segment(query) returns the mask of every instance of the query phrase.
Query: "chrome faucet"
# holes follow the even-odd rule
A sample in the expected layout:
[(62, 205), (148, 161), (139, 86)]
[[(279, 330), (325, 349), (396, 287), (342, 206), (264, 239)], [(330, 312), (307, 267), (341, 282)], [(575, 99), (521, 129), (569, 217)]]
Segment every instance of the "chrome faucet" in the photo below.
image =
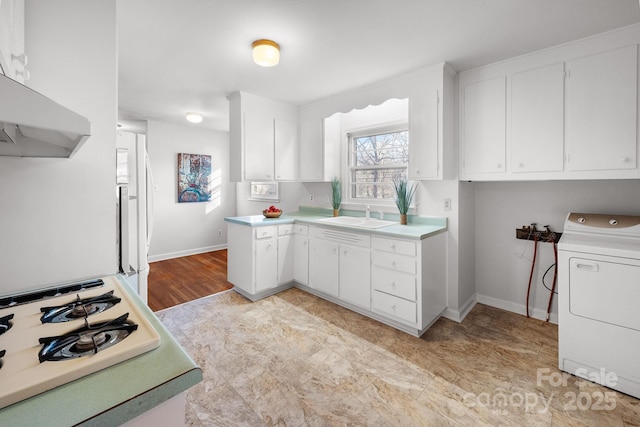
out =
[(366, 211), (365, 216), (367, 220), (370, 219), (370, 207), (368, 204), (366, 207)]

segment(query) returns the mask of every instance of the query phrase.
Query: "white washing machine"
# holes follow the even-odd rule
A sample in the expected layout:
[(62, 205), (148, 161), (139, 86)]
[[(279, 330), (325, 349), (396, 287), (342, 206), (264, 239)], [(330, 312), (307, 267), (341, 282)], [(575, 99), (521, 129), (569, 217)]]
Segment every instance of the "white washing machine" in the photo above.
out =
[(582, 377), (640, 399), (640, 216), (625, 216), (570, 213), (565, 222), (564, 232), (558, 245), (559, 359), (559, 368), (563, 371)]

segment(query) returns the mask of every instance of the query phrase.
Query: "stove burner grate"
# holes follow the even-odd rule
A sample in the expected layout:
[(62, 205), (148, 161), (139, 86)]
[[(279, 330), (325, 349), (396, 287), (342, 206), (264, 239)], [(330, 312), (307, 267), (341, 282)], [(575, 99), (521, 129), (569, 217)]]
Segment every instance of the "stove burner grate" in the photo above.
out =
[(4, 334), (7, 331), (13, 326), (13, 322), (10, 321), (14, 318), (14, 314), (10, 314), (0, 318), (0, 335)]
[(0, 350), (0, 369), (1, 369), (3, 364), (2, 361), (2, 357), (4, 357), (6, 353), (6, 350)]
[(110, 321), (99, 323), (92, 325), (87, 324), (83, 327), (70, 332), (64, 335), (52, 337), (40, 338), (39, 341), (43, 346), (39, 353), (39, 359), (41, 363), (45, 361), (55, 361), (66, 360), (95, 354), (112, 346), (123, 340), (139, 327), (138, 325), (127, 321), (128, 313)]
[(114, 290), (98, 296), (82, 299), (77, 295), (76, 300), (69, 303), (58, 306), (48, 307), (42, 307), (40, 310), (43, 314), (40, 319), (42, 323), (58, 323), (65, 322), (81, 318), (85, 318), (90, 315), (100, 313), (112, 307), (121, 301), (121, 298), (113, 296)]

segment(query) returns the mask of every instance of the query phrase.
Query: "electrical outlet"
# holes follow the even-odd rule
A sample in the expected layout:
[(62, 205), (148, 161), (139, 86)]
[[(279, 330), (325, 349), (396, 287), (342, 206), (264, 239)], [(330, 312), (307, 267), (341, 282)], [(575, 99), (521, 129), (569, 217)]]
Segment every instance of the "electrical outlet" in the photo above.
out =
[(218, 236), (222, 236), (223, 232), (222, 229), (218, 229)]
[(314, 202), (315, 198), (313, 194), (310, 194), (309, 197), (309, 202)]
[(443, 200), (445, 201), (444, 202), (443, 207), (445, 211), (451, 211), (451, 199), (447, 198)]

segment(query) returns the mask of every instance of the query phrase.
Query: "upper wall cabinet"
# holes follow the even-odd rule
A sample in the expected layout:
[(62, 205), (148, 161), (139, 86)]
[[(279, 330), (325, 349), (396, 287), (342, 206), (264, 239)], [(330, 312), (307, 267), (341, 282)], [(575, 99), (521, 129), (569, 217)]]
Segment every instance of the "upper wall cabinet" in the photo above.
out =
[(567, 63), (567, 113), (566, 117), (568, 160), (567, 166), (570, 171), (589, 171), (627, 169), (635, 169), (637, 165), (637, 120), (637, 46), (633, 45), (610, 51), (577, 59)]
[(575, 42), (460, 74), (460, 180), (497, 180), (612, 179), (640, 178), (638, 155), (638, 44), (640, 40), (640, 25), (600, 36)]
[(515, 173), (534, 172), (561, 172), (563, 168), (564, 153), (563, 148), (564, 128), (563, 123), (564, 99), (563, 95), (564, 87), (564, 63), (560, 63), (515, 73), (511, 77), (511, 154), (510, 170)]
[(466, 85), (463, 89), (464, 104), (463, 119), (464, 124), (462, 137), (465, 142), (462, 154), (464, 170), (469, 173), (478, 174), (501, 172), (505, 171), (506, 140), (505, 127), (506, 97), (506, 77), (499, 77)]
[(230, 181), (235, 182), (246, 180), (257, 181), (293, 181), (298, 179), (297, 108), (289, 105), (246, 93), (239, 92), (229, 96), (230, 140)]
[(25, 81), (27, 58), (24, 51), (24, 0), (0, 0), (0, 71), (7, 76), (22, 83)]

